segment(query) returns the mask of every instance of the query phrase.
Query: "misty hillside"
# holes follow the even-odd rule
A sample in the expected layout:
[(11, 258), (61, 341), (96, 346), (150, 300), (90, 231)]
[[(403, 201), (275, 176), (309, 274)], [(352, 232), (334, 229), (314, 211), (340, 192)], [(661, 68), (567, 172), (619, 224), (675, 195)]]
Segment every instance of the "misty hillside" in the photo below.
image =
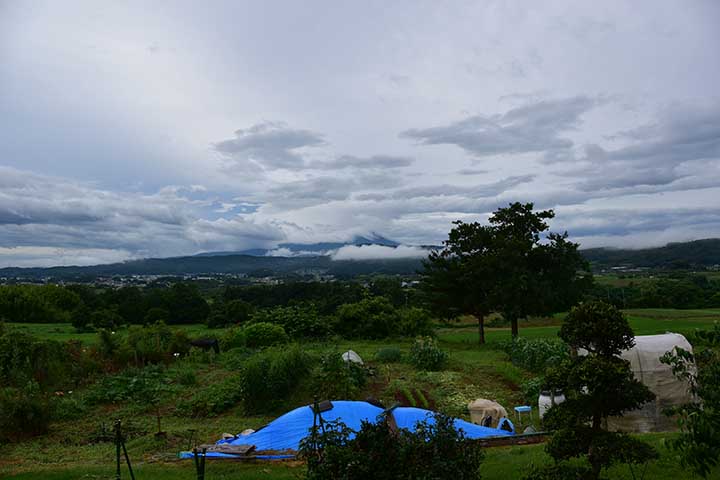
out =
[[(334, 260), (328, 256), (301, 256), (285, 257), (215, 253), (196, 256), (145, 259), (112, 264), (82, 267), (78, 266), (42, 268), (0, 268), (0, 277), (22, 277), (29, 278), (52, 277), (58, 279), (91, 279), (95, 277), (119, 275), (185, 275), (212, 274), (244, 274), (252, 276), (279, 276), (321, 273), (343, 278), (371, 274), (410, 275), (421, 269), (421, 258), (392, 259)], [(644, 267), (656, 269), (677, 269), (706, 268), (720, 264), (720, 239), (706, 239), (681, 243), (672, 243), (663, 247), (633, 250), (625, 249), (597, 248), (582, 250), (583, 255), (590, 261), (594, 270), (616, 267)]]
[(628, 249), (597, 248), (582, 250), (583, 255), (591, 262), (593, 268), (609, 268), (619, 266), (646, 267), (660, 269), (705, 268), (720, 264), (720, 239), (704, 239), (694, 241), (678, 243), (671, 243), (661, 247), (632, 250)]

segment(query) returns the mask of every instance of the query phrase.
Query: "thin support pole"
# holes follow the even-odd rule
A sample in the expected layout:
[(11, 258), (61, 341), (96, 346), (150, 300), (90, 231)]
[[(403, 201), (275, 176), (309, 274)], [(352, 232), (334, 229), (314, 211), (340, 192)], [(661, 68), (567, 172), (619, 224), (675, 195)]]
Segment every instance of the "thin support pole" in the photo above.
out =
[(134, 474), (129, 457), (125, 444), (124, 440), (122, 443), (122, 447), (127, 464), (131, 480), (135, 480)]
[(115, 435), (116, 457), (116, 477), (115, 475), (116, 480), (121, 480), (120, 463), (120, 453), (121, 445), (120, 420), (115, 421)]

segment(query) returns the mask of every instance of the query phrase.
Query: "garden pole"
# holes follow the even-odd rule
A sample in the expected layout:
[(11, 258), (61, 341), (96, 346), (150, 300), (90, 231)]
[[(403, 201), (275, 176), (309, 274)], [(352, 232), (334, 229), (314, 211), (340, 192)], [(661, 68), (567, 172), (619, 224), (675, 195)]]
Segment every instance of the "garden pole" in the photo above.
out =
[(120, 420), (116, 420), (115, 425), (115, 435), (116, 457), (116, 480), (121, 480), (120, 465)]
[(129, 457), (125, 444), (124, 439), (122, 442), (122, 446), (124, 454), (130, 474), (131, 480), (135, 480), (134, 474)]

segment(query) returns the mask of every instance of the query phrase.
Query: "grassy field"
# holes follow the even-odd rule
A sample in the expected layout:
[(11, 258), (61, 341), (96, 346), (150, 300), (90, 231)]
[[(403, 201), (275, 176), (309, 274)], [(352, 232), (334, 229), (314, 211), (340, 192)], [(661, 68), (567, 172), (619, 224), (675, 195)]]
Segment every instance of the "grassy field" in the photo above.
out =
[[(410, 341), (340, 341), (334, 346), (339, 350), (353, 348), (375, 368), (376, 373), (365, 390), (355, 397), (361, 400), (370, 394), (388, 403), (393, 403), (395, 393), (406, 388), (416, 388), (426, 393), (433, 409), (467, 417), (465, 406), (468, 401), (478, 397), (495, 399), (509, 409), (522, 402), (518, 384), (532, 376), (511, 363), (497, 345), (511, 336), (508, 328), (487, 329), (488, 345), (478, 347), (476, 327), (471, 322), (437, 330), (441, 345), (450, 355), (449, 367), (443, 372), (418, 372), (407, 363), (375, 364), (372, 359), (379, 348), (391, 345), (399, 347), (407, 356)], [(121, 405), (106, 405), (95, 408), (77, 420), (54, 423), (49, 434), (27, 441), (3, 446), (0, 458), (0, 478), (17, 479), (114, 479), (114, 448), (111, 442), (90, 440), (102, 423), (108, 425), (117, 417), (141, 432), (152, 432), (155, 420), (151, 413)], [(167, 438), (157, 439), (150, 433), (136, 435), (128, 441), (128, 449), (139, 479), (195, 479), (193, 463), (176, 459), (177, 452), (188, 449), (191, 434), (197, 444), (213, 442), (225, 432), (236, 432), (261, 426), (286, 410), (306, 403), (312, 392), (305, 392), (296, 399), (289, 400), (282, 410), (262, 416), (245, 416), (239, 406), (213, 418), (195, 418), (179, 417), (173, 414), (177, 397), (163, 404), (163, 430), (168, 432)], [(678, 310), (644, 309), (625, 312), (637, 334), (652, 334), (670, 331), (689, 333), (695, 329), (708, 327), (720, 317), (720, 310)], [(541, 445), (488, 449), (482, 472), (485, 479), (519, 479), (529, 467), (549, 461)], [(242, 464), (208, 461), (207, 479), (295, 479), (303, 476), (303, 466), (296, 463), (272, 463)], [(645, 435), (660, 451), (663, 457), (649, 466), (645, 479), (673, 479), (687, 474), (664, 444), (669, 434)], [(96, 334), (76, 334), (70, 325), (43, 325), (15, 324), (14, 327), (42, 337), (59, 340), (78, 339), (88, 344), (95, 342)], [(186, 396), (215, 382), (231, 372), (225, 367), (222, 356), (197, 365), (198, 385), (180, 395)], [(521, 325), (520, 335), (531, 338), (555, 337), (562, 318), (558, 317), (530, 322), (531, 326)], [(205, 334), (209, 331), (203, 325), (179, 326), (193, 336)], [(610, 472), (610, 478), (632, 478), (626, 467)], [(327, 348), (327, 344), (303, 344), (304, 349), (315, 351)], [(183, 368), (181, 361), (172, 368)]]
[[(486, 456), (481, 468), (481, 475), (484, 480), (495, 480), (518, 479), (531, 468), (551, 461), (545, 452), (542, 444), (518, 447), (500, 447), (486, 450)], [(253, 480), (258, 479), (279, 480), (303, 478), (304, 468), (300, 462), (269, 462), (252, 464), (224, 461), (208, 462), (206, 466), (206, 480)], [(114, 467), (109, 457), (105, 465), (56, 465), (49, 469), (38, 469), (28, 472), (7, 476), (7, 480), (28, 480), (40, 478), (50, 480), (114, 479)], [(657, 461), (650, 463), (644, 473), (644, 478), (656, 480), (683, 478), (688, 478), (688, 471), (680, 465), (674, 455), (666, 446), (666, 441), (672, 434), (646, 434), (639, 436), (657, 448), (662, 457)], [(196, 478), (193, 466), (189, 460), (181, 461), (146, 463), (139, 463), (134, 466), (137, 480), (192, 480)], [(617, 466), (608, 471), (608, 478), (620, 480), (629, 480), (635, 478), (627, 466)], [(129, 478), (127, 470), (123, 468), (123, 478)]]

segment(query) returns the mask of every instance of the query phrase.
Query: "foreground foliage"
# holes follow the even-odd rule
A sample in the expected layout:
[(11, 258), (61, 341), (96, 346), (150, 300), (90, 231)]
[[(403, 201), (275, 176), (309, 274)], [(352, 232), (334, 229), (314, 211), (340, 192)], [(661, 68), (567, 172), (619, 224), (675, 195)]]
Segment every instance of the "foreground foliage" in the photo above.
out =
[(663, 362), (671, 365), (675, 374), (679, 377), (689, 381), (691, 390), (698, 401), (677, 408), (668, 413), (679, 414), (679, 420), (683, 435), (672, 442), (672, 446), (680, 453), (682, 464), (689, 467), (696, 473), (706, 478), (720, 461), (720, 324), (715, 323), (713, 330), (698, 331), (694, 337), (695, 350), (694, 354), (678, 347), (674, 352), (669, 352), (662, 358)]
[[(604, 419), (638, 408), (655, 397), (645, 385), (634, 379), (629, 362), (619, 357), (620, 351), (634, 347), (634, 334), (623, 314), (613, 306), (600, 302), (588, 302), (573, 308), (566, 318), (559, 335), (568, 344), (574, 348), (586, 350), (586, 355), (576, 355), (550, 371), (548, 381), (552, 388), (563, 390), (568, 398), (565, 402), (550, 408), (544, 419), (544, 427), (555, 432), (545, 448), (555, 460), (557, 465), (535, 471), (526, 478), (534, 480), (548, 478), (576, 478), (594, 480), (599, 478), (603, 470), (614, 464), (623, 463), (631, 466), (642, 465), (657, 457), (656, 451), (646, 444), (626, 434), (606, 431), (602, 427)], [(567, 461), (579, 457), (588, 463), (576, 464)]]
[(357, 480), (373, 479), (382, 480), (436, 480), (452, 478), (456, 480), (477, 479), (484, 454), (476, 443), (465, 441), (464, 433), (455, 428), (452, 418), (438, 414), (432, 419), (418, 423), (415, 432), (394, 428), (391, 418), (381, 415), (376, 423), (363, 422), (359, 432), (354, 432), (340, 422), (327, 422), (312, 429), (309, 436), (301, 444), (301, 453), (307, 460), (308, 468), (306, 479), (311, 480), (332, 480), (336, 479)]

